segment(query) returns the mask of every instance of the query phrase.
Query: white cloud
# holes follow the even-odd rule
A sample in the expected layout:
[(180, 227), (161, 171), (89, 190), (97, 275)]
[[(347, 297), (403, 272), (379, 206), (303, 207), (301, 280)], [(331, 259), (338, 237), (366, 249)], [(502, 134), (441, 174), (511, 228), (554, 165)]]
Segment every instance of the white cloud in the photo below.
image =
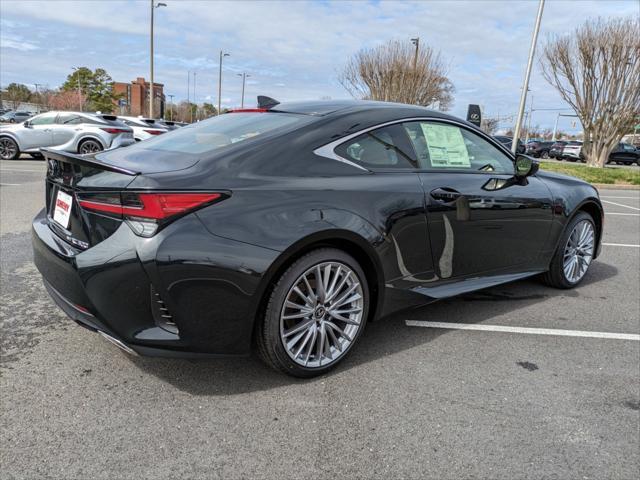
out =
[[(348, 58), (362, 47), (376, 46), (390, 38), (407, 39), (420, 36), (422, 42), (441, 50), (449, 65), (449, 75), (457, 89), (454, 114), (465, 115), (467, 103), (482, 103), (487, 113), (504, 115), (516, 111), (537, 1), (336, 1), (336, 2), (287, 1), (287, 2), (253, 1), (216, 2), (167, 0), (168, 7), (156, 10), (156, 80), (165, 84), (165, 90), (178, 98), (187, 98), (187, 70), (196, 70), (198, 100), (217, 99), (218, 51), (222, 49), (232, 55), (224, 59), (223, 88), (230, 105), (240, 104), (241, 80), (235, 74), (246, 72), (253, 76), (247, 81), (246, 99), (253, 99), (258, 94), (276, 95), (281, 100), (315, 99), (328, 96), (345, 99), (348, 95), (336, 80), (337, 72)], [(54, 85), (62, 82), (72, 65), (104, 66), (116, 80), (129, 80), (148, 73), (148, 1), (2, 1), (3, 43), (2, 81), (41, 82), (43, 76)], [(566, 34), (590, 16), (631, 15), (638, 12), (638, 1), (547, 1), (539, 41), (544, 41), (550, 34)], [(561, 104), (557, 94), (543, 81), (536, 66), (531, 84), (535, 106), (552, 107)], [(19, 56), (15, 42), (9, 37), (9, 43), (4, 42), (5, 34), (18, 35), (16, 25), (30, 32), (30, 41), (24, 44)], [(534, 121), (553, 122), (555, 114), (535, 114)], [(45, 52), (24, 45), (41, 45)]]

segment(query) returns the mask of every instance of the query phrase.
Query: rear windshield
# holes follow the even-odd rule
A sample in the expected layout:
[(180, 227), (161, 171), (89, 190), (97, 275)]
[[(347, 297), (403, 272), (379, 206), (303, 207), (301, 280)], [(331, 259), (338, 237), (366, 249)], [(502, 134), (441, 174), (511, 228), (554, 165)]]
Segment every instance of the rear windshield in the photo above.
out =
[(307, 116), (270, 112), (268, 113), (231, 113), (225, 114), (171, 131), (159, 137), (139, 143), (136, 147), (153, 150), (192, 154), (201, 154), (214, 151), (223, 147), (248, 140), (278, 129), (285, 129), (296, 124), (305, 122)]

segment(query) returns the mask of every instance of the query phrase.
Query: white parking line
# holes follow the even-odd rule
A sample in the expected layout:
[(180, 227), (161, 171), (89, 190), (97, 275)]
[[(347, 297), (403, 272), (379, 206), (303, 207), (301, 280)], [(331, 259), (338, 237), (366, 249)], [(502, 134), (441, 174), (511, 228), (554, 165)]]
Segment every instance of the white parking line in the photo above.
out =
[(622, 204), (614, 202), (603, 200), (601, 201), (604, 203), (605, 203), (618, 206), (635, 210), (640, 211), (640, 208), (635, 207)]
[(0, 183), (0, 186), (20, 186), (21, 184), (4, 183)]
[(640, 334), (600, 332), (538, 328), (516, 327), (493, 325), (453, 323), (445, 322), (437, 322), (410, 320), (405, 321), (407, 326), (431, 328), (449, 329), (472, 330), (511, 333), (517, 333), (541, 335), (549, 335), (578, 337), (597, 338), (627, 340), (640, 341)]
[(640, 216), (640, 214), (630, 213), (609, 212), (605, 212), (605, 216), (617, 215), (620, 216)]
[(640, 197), (636, 196), (600, 196), (600, 198), (607, 198), (612, 199), (610, 198), (617, 199), (633, 199), (637, 200), (640, 199)]
[(1, 167), (0, 172), (27, 172), (44, 173), (47, 171), (45, 170), (34, 170), (20, 169), (6, 168), (2, 168)]
[(609, 243), (604, 243), (603, 241), (602, 245), (607, 246), (623, 247), (640, 248), (640, 245), (633, 244), (629, 244)]

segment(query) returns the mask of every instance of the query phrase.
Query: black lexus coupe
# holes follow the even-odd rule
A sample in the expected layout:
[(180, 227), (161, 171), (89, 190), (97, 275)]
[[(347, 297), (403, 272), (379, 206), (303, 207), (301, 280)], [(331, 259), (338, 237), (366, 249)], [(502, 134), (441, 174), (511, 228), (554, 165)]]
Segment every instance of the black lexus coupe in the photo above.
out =
[(604, 214), (596, 189), (578, 179), (541, 171), (530, 157), (513, 155), (499, 142), (465, 121), (420, 107), (386, 103), (350, 101), (281, 104), (263, 96), (259, 109), (230, 112), (129, 147), (85, 157), (47, 149), (46, 206), (33, 221), (34, 259), (52, 299), (76, 322), (97, 332), (132, 354), (171, 356), (246, 356), (254, 347), (267, 364), (292, 375), (306, 377), (323, 373), (344, 359), (362, 334), (366, 323), (405, 308), (539, 274), (551, 286), (567, 289), (580, 283), (600, 249)]

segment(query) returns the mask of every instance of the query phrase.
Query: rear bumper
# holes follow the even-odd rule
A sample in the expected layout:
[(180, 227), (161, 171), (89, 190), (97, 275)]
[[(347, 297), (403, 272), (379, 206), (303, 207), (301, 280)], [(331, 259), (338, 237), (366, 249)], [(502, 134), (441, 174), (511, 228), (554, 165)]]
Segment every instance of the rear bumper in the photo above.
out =
[[(42, 275), (48, 292), (57, 305), (74, 321), (87, 328), (107, 335), (121, 347), (141, 355), (180, 357), (199, 357), (247, 355), (250, 351), (253, 326), (261, 289), (260, 280), (277, 252), (215, 236), (206, 231), (195, 214), (178, 220), (149, 240), (136, 237), (125, 223), (109, 238), (86, 250), (79, 250), (63, 241), (50, 229), (43, 210), (34, 220), (32, 226), (32, 239), (35, 264)], [(159, 294), (178, 327), (177, 333), (162, 328), (152, 304), (157, 300)], [(247, 262), (241, 265), (229, 261), (239, 253)]]

